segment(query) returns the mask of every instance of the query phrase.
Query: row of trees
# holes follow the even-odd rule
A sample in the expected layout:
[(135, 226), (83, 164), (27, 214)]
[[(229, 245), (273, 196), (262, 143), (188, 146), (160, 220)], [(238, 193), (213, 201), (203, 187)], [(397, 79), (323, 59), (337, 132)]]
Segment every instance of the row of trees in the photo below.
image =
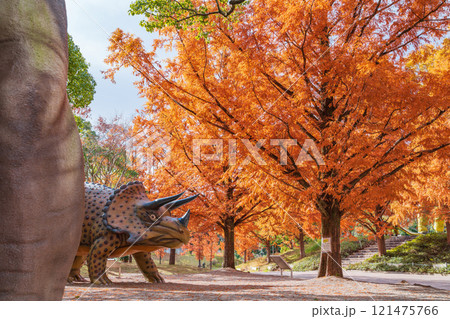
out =
[[(148, 98), (148, 106), (135, 118), (132, 129), (115, 119), (109, 123), (101, 118), (95, 127), (78, 111), (76, 118), (83, 144), (86, 180), (114, 187), (134, 179), (143, 179), (154, 197), (185, 189), (202, 195), (193, 204), (193, 238), (188, 248), (200, 259), (206, 256), (211, 261), (219, 246), (218, 233), (223, 240), (224, 267), (235, 267), (235, 251), (245, 258), (258, 246), (266, 247), (269, 256), (271, 242), (282, 235), (288, 238), (298, 237), (300, 252), (304, 256), (304, 237), (331, 239), (331, 251), (323, 251), (319, 275), (342, 275), (340, 264), (340, 238), (361, 225), (378, 240), (380, 254), (385, 252), (384, 235), (397, 225), (406, 223), (420, 213), (449, 220), (448, 199), (449, 179), (447, 150), (449, 130), (448, 106), (450, 41), (443, 38), (448, 28), (448, 5), (443, 1), (319, 1), (288, 4), (267, 0), (244, 2), (188, 1), (184, 4), (168, 1), (139, 0), (132, 4), (130, 12), (148, 16), (142, 23), (149, 31), (159, 30), (161, 36), (148, 53), (137, 38), (118, 29), (111, 38), (110, 55), (106, 60), (112, 67), (106, 74), (110, 79), (122, 67), (132, 67), (139, 80), (137, 84), (141, 94)], [(69, 37), (68, 97), (75, 110), (86, 109), (95, 94), (95, 82), (79, 49)], [(175, 58), (165, 61), (158, 60), (157, 51), (161, 48), (169, 48), (177, 53)], [(169, 137), (158, 149), (149, 137)]]
[(119, 116), (108, 122), (103, 118), (99, 118), (94, 128), (89, 121), (81, 117), (76, 118), (82, 143), (84, 157), (85, 177), (86, 181), (106, 185), (110, 187), (115, 188), (130, 181), (138, 179), (138, 173), (134, 168), (135, 166), (130, 159), (132, 152), (130, 148), (130, 139), (131, 141), (130, 130), (125, 123), (121, 123)]
[[(370, 223), (379, 239), (387, 229), (386, 225), (402, 223), (420, 210), (426, 199), (432, 208), (427, 211), (449, 220), (447, 187), (449, 182), (447, 169), (449, 137), (449, 40), (444, 38), (448, 28), (449, 5), (445, 0), (371, 1), (304, 1), (289, 3), (270, 0), (255, 0), (250, 2), (196, 1), (177, 2), (154, 0), (138, 0), (132, 5), (130, 12), (147, 16), (142, 23), (149, 31), (159, 30), (160, 36), (150, 51), (145, 51), (141, 40), (118, 29), (111, 37), (107, 62), (111, 67), (106, 76), (112, 79), (121, 67), (133, 68), (140, 94), (148, 98), (147, 106), (134, 121), (134, 130), (170, 137), (171, 161), (166, 160), (167, 151), (151, 152), (161, 164), (155, 166), (154, 175), (146, 177), (147, 187), (156, 193), (172, 193), (176, 187), (201, 194), (193, 209), (193, 222), (198, 232), (220, 232), (224, 239), (224, 267), (234, 267), (235, 237), (269, 238), (276, 228), (301, 229), (310, 236), (331, 239), (331, 249), (322, 252), (319, 276), (332, 275), (342, 276), (340, 250), (341, 235), (358, 224)], [(215, 154), (222, 149), (220, 160), (196, 160), (195, 141), (204, 138), (224, 141), (202, 146), (201, 153)], [(158, 58), (157, 51), (164, 48), (176, 51), (174, 58), (163, 61)], [(318, 149), (320, 157), (313, 147), (299, 147), (305, 140)]]

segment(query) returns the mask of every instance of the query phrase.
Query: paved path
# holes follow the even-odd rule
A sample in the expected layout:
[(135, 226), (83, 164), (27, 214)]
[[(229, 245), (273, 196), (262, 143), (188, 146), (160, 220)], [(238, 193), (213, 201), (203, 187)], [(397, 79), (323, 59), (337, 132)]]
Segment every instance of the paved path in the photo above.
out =
[[(396, 284), (400, 283), (401, 281), (405, 281), (411, 284), (430, 286), (436, 288), (450, 291), (450, 276), (437, 275), (415, 274), (392, 272), (371, 272), (355, 270), (344, 270), (344, 277), (360, 281), (373, 283)], [(312, 279), (317, 277), (317, 271), (308, 271), (306, 272), (294, 272), (294, 278), (299, 279)], [(273, 275), (275, 276), (281, 273), (277, 272), (258, 272), (255, 274)], [(284, 271), (283, 276), (290, 277), (290, 271)]]
[[(146, 282), (143, 276), (137, 273), (122, 273), (121, 278), (110, 277), (114, 284), (107, 286), (93, 286), (88, 283), (73, 283), (66, 286), (64, 300), (222, 300), (326, 300), (336, 301), (343, 300), (382, 300), (386, 301), (401, 300), (437, 300), (450, 301), (450, 291), (414, 285), (410, 283), (391, 284), (360, 282), (356, 283), (352, 280), (332, 277), (308, 279), (274, 276), (274, 271), (271, 275), (252, 274), (229, 269), (223, 269), (205, 273), (165, 276), (166, 283), (151, 284)], [(296, 277), (305, 274), (297, 273)], [(310, 276), (316, 275), (312, 272)]]

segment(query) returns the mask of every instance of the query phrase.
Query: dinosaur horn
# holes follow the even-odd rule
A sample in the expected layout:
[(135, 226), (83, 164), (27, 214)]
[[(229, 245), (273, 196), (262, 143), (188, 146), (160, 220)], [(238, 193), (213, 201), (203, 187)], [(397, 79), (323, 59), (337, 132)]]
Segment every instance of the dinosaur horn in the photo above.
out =
[(178, 218), (178, 220), (184, 227), (188, 227), (189, 220), (190, 216), (190, 208), (185, 214), (185, 215), (180, 218)]
[(172, 202), (176, 200), (184, 194), (184, 191), (180, 193), (179, 194), (164, 198), (157, 199), (153, 201), (146, 203), (142, 205), (143, 208), (152, 209), (156, 209), (168, 203)]
[(190, 202), (199, 196), (198, 193), (197, 195), (191, 196), (181, 200), (174, 201), (169, 203), (164, 206), (166, 209), (170, 211), (175, 209), (181, 206)]

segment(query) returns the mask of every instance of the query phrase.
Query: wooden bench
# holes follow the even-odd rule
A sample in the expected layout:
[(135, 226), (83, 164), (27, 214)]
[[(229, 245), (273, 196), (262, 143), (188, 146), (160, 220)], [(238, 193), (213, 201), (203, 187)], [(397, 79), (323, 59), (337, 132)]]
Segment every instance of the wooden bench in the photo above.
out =
[(122, 262), (118, 261), (117, 261), (114, 259), (107, 259), (107, 265), (106, 263), (107, 271), (108, 272), (115, 270), (118, 274), (118, 278), (122, 277), (121, 276), (121, 268)]
[(290, 270), (291, 272), (291, 279), (293, 276), (293, 271), (291, 267), (289, 265), (283, 258), (282, 256), (278, 255), (272, 255), (271, 257), (270, 255), (270, 260), (277, 264), (279, 267), (281, 272), (281, 276), (283, 276), (283, 270)]

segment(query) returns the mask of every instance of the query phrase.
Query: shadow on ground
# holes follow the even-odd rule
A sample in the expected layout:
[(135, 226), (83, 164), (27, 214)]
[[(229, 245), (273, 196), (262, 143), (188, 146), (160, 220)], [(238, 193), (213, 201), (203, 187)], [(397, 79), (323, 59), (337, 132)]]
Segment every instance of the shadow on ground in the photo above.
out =
[(433, 288), (407, 284), (377, 284), (332, 277), (304, 280), (252, 274), (228, 269), (199, 274), (189, 274), (166, 276), (166, 284), (152, 284), (145, 282), (143, 277), (139, 274), (124, 274), (119, 278), (109, 276), (115, 283), (109, 286), (93, 286), (87, 283), (78, 283), (68, 284), (65, 291), (64, 300), (186, 300), (190, 301), (203, 300), (274, 300), (278, 301), (295, 300), (390, 300), (450, 300), (450, 292)]

